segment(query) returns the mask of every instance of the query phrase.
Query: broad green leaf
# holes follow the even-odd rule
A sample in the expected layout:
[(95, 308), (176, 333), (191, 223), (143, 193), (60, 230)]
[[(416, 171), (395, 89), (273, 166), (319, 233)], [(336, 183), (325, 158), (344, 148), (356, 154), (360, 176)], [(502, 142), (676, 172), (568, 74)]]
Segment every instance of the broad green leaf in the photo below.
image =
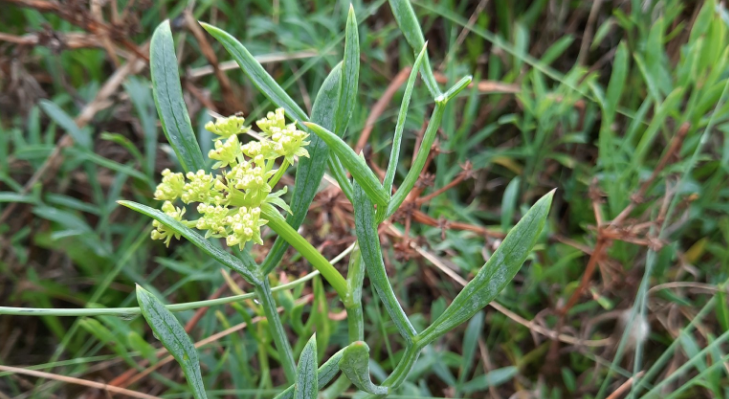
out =
[(201, 22), (202, 27), (210, 33), (214, 38), (220, 42), (258, 89), (277, 106), (284, 108), (286, 114), (295, 119), (301, 121), (308, 121), (309, 119), (303, 110), (288, 95), (265, 70), (261, 65), (241, 43), (230, 34), (214, 26)]
[(364, 341), (357, 341), (345, 348), (340, 364), (340, 368), (342, 371), (356, 387), (365, 392), (377, 395), (386, 395), (388, 392), (388, 388), (383, 386), (378, 386), (371, 382), (369, 371), (369, 347)]
[(162, 127), (168, 141), (174, 150), (182, 167), (186, 171), (194, 171), (207, 169), (206, 164), (192, 128), (181, 88), (177, 60), (169, 21), (164, 21), (156, 29), (152, 37), (150, 47), (150, 70), (153, 86), (153, 94)]
[(199, 399), (207, 398), (204, 387), (199, 364), (198, 355), (195, 347), (183, 327), (170, 311), (151, 293), (137, 285), (137, 300), (143, 316), (153, 331), (155, 335), (180, 365), (191, 388), (194, 398)]
[(408, 109), (420, 66), (426, 53), (426, 47), (424, 46), (418, 55), (414, 63), (409, 76), (400, 109), (394, 135), (389, 162), (384, 181), (384, 188), (386, 192), (391, 193), (398, 162), (405, 123), (407, 118)]
[(353, 6), (350, 4), (345, 32), (345, 47), (338, 93), (339, 103), (335, 115), (335, 122), (333, 131), (341, 137), (342, 137), (353, 112), (355, 107), (358, 88), (359, 73), (360, 65), (360, 52), (358, 30), (358, 26)]
[(297, 368), (295, 389), (294, 394), (294, 399), (316, 399), (318, 394), (317, 359), (317, 353), (316, 334), (309, 339), (309, 340), (302, 351)]
[[(389, 0), (391, 9), (400, 29), (414, 52), (419, 52), (425, 46), (425, 42), (422, 30), (409, 0)], [(428, 57), (426, 52), (423, 68), (423, 80), (434, 98), (439, 96), (441, 93), (433, 73)]]
[(411, 342), (416, 332), (398, 301), (388, 278), (382, 255), (375, 217), (375, 210), (372, 202), (359, 185), (354, 184), (354, 197), (355, 227), (357, 239), (370, 281), (375, 288), (385, 307), (400, 333), (407, 342)]
[[(330, 152), (325, 142), (314, 134), (309, 136), (310, 144), (306, 147), (310, 157), (300, 157), (297, 165), (294, 189), (290, 205), (292, 212), (285, 220), (295, 231), (301, 226), (320, 184), (326, 168), (327, 163), (330, 158)], [(338, 101), (339, 82), (341, 77), (341, 64), (338, 64), (331, 72), (323, 83), (315, 99), (312, 110), (312, 120), (323, 126), (333, 128), (334, 124), (334, 116)], [(288, 246), (285, 240), (278, 236), (262, 265), (264, 274), (270, 273), (280, 262)]]
[[(329, 383), (336, 376), (340, 369), (339, 363), (344, 353), (344, 348), (333, 355), (317, 370), (318, 387), (322, 387)], [(294, 396), (295, 385), (292, 385), (273, 398), (275, 399), (292, 399)]]
[(88, 130), (79, 128), (75, 121), (64, 111), (54, 103), (48, 100), (41, 100), (39, 104), (45, 113), (72, 137), (74, 141), (81, 147), (90, 149), (92, 145), (92, 141), (91, 136)]
[(495, 298), (499, 293), (514, 277), (528, 256), (536, 242), (545, 224), (554, 192), (554, 190), (539, 199), (510, 232), (487, 262), (457, 296), (443, 314), (430, 326), (414, 338), (419, 346), (424, 346), (434, 341), (450, 330), (465, 322)]
[(338, 156), (340, 160), (351, 174), (356, 182), (361, 185), (372, 201), (382, 206), (387, 206), (389, 199), (389, 193), (386, 192), (375, 175), (362, 158), (358, 156), (350, 146), (335, 134), (321, 126), (314, 123), (306, 123), (304, 124), (326, 142), (330, 149)]
[(256, 265), (249, 260), (245, 263), (229, 254), (218, 247), (214, 246), (202, 236), (193, 230), (185, 226), (180, 222), (160, 211), (132, 201), (118, 201), (119, 204), (157, 220), (175, 233), (184, 237), (193, 244), (222, 264), (239, 273), (250, 283), (256, 285), (262, 284), (260, 273)]

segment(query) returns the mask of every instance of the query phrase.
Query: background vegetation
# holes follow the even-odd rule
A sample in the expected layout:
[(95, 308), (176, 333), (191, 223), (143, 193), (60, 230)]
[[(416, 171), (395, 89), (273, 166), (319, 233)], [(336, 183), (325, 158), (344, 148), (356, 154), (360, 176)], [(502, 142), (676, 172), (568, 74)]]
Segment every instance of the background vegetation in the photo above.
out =
[[(418, 0), (412, 2), (424, 30), (432, 63), (442, 84), (473, 73), (475, 83), (447, 108), (434, 157), (401, 212), (381, 231), (391, 282), (417, 329), (436, 317), (500, 243), (500, 239), (539, 196), (558, 188), (547, 228), (527, 264), (493, 304), (467, 324), (427, 348), (400, 394), (408, 397), (533, 398), (590, 397), (728, 397), (729, 305), (725, 294), (729, 268), (729, 219), (727, 215), (729, 44), (726, 8), (714, 1), (492, 1)], [(168, 17), (172, 22), (186, 101), (205, 154), (213, 142), (202, 126), (214, 116), (243, 112), (250, 121), (272, 108), (196, 21), (209, 21), (239, 38), (307, 112), (321, 83), (341, 56), (348, 1), (101, 1), (3, 0), (0, 9), (0, 305), (0, 397), (104, 397), (100, 382), (164, 398), (189, 397), (179, 367), (168, 359), (142, 319), (124, 313), (90, 318), (62, 317), (60, 309), (135, 306), (135, 282), (174, 304), (230, 296), (251, 289), (184, 241), (166, 247), (149, 239), (151, 220), (117, 206), (117, 199), (130, 199), (157, 207), (151, 196), (161, 170), (178, 166), (160, 131), (149, 82), (148, 43), (155, 26)], [(199, 346), (205, 384), (215, 397), (271, 397), (284, 378), (256, 302), (249, 300), (176, 313)], [(414, 59), (385, 1), (354, 2), (362, 47), (359, 103), (345, 137), (376, 168), (384, 170), (404, 83)], [(296, 351), (301, 351), (312, 331), (316, 331), (320, 358), (347, 341), (345, 316), (332, 291), (316, 276), (276, 295)], [(337, 189), (323, 184), (301, 232), (331, 260), (354, 243), (352, 208)], [(402, 352), (396, 331), (370, 287), (365, 285), (366, 331), (374, 382), (383, 381)], [(412, 153), (434, 104), (422, 82), (416, 89), (405, 129), (404, 154)], [(293, 281), (312, 272), (311, 267), (290, 249), (277, 281)], [(24, 316), (6, 307), (56, 308), (56, 315)], [(260, 261), (268, 250), (266, 245), (254, 248)]]

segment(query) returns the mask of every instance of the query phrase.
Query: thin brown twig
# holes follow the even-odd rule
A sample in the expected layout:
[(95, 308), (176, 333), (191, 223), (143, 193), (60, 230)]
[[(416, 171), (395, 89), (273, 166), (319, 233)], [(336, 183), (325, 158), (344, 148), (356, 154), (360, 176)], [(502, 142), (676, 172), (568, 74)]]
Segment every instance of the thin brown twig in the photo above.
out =
[(605, 399), (618, 399), (622, 395), (629, 389), (636, 378), (640, 378), (644, 373), (643, 371), (640, 372), (626, 381)]
[(62, 382), (67, 383), (85, 386), (91, 388), (103, 390), (109, 392), (109, 393), (120, 394), (142, 399), (160, 399), (159, 397), (150, 395), (135, 391), (106, 384), (73, 377), (69, 377), (56, 374), (21, 368), (0, 365), (0, 371), (10, 372), (13, 373), (27, 375), (46, 379), (50, 379)]

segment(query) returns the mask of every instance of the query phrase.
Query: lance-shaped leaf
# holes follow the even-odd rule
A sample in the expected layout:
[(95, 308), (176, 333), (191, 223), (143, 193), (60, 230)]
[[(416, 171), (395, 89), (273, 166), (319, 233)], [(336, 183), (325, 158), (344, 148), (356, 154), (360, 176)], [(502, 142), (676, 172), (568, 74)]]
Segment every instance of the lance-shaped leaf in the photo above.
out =
[[(421, 28), (411, 4), (409, 0), (390, 0), (389, 3), (394, 16), (401, 30), (414, 52), (419, 52), (424, 47), (425, 43), (424, 37)], [(426, 54), (423, 66), (423, 78), (432, 96), (436, 97), (441, 94), (440, 90), (433, 74), (429, 60)]]
[(372, 284), (375, 288), (385, 307), (400, 333), (407, 342), (411, 342), (416, 332), (398, 301), (388, 278), (384, 263), (375, 220), (375, 212), (373, 204), (359, 185), (354, 184), (354, 199), (355, 225), (357, 240), (361, 250), (361, 254), (366, 266), (366, 271)]
[(272, 293), (269, 281), (267, 276), (263, 276), (262, 284), (258, 285), (255, 289), (262, 307), (266, 316), (269, 330), (279, 352), (279, 359), (282, 365), (288, 381), (296, 381), (296, 366), (294, 361), (293, 352), (282, 324)]
[(339, 84), (339, 105), (336, 110), (334, 132), (343, 137), (343, 135), (354, 109), (358, 87), (358, 81), (360, 65), (360, 54), (358, 30), (358, 26), (353, 6), (350, 2), (350, 6), (345, 31), (345, 44), (344, 57), (342, 63), (342, 77)]
[(202, 236), (173, 218), (160, 211), (144, 205), (131, 201), (118, 201), (119, 204), (157, 220), (175, 233), (185, 238), (193, 244), (222, 264), (241, 274), (250, 284), (259, 285), (262, 283), (258, 269), (249, 256), (243, 257), (244, 263), (218, 247), (214, 246)]
[[(310, 157), (300, 157), (297, 166), (294, 189), (290, 205), (292, 212), (285, 221), (295, 230), (299, 228), (318, 189), (323, 176), (329, 159), (329, 149), (325, 142), (313, 133), (309, 138), (310, 144), (306, 147)], [(321, 125), (333, 128), (335, 111), (338, 103), (338, 93), (341, 74), (341, 64), (338, 64), (330, 73), (323, 83), (315, 99), (312, 110), (312, 120)], [(279, 264), (288, 246), (287, 242), (278, 236), (262, 265), (263, 273), (268, 274)]]
[(153, 84), (153, 93), (163, 130), (181, 165), (185, 171), (195, 171), (206, 168), (206, 164), (195, 136), (183, 97), (174, 46), (169, 21), (164, 21), (156, 29), (151, 40), (150, 49), (150, 71)]
[(411, 70), (403, 97), (393, 138), (393, 142), (389, 162), (384, 181), (384, 187), (387, 192), (391, 192), (399, 157), (404, 128), (407, 116), (408, 109), (418, 72), (425, 55), (427, 45), (424, 45), (416, 59)]
[(301, 354), (297, 368), (296, 381), (294, 393), (294, 399), (316, 399), (318, 394), (317, 359), (317, 355), (316, 334), (314, 334), (306, 344)]
[(550, 207), (554, 191), (551, 191), (536, 202), (532, 207), (509, 233), (494, 253), (473, 279), (464, 288), (456, 297), (452, 303), (434, 323), (415, 337), (416, 344), (420, 347), (427, 345), (457, 326), (465, 322), (495, 298), (498, 294), (514, 277), (528, 256), (536, 242), (545, 224)]
[[(318, 369), (317, 373), (318, 387), (322, 387), (329, 383), (340, 371), (339, 363), (344, 352), (344, 348), (333, 355)], [(275, 399), (292, 399), (294, 396), (295, 385), (292, 385), (273, 398)]]
[(284, 108), (286, 114), (297, 120), (304, 121), (310, 120), (305, 113), (288, 95), (275, 81), (266, 71), (262, 66), (240, 42), (228, 33), (214, 26), (201, 22), (202, 27), (224, 46), (227, 51), (233, 58), (258, 89), (277, 106)]
[(358, 156), (350, 146), (335, 134), (321, 126), (313, 123), (303, 123), (321, 138), (325, 141), (331, 150), (337, 155), (340, 160), (352, 175), (354, 179), (365, 191), (372, 201), (382, 206), (387, 206), (389, 199), (389, 193), (387, 193), (375, 175), (362, 158)]
[(378, 395), (385, 395), (389, 392), (387, 387), (375, 385), (370, 379), (369, 370), (369, 347), (365, 342), (357, 341), (345, 348), (340, 364), (340, 368), (343, 372), (357, 388), (368, 393)]
[(199, 365), (198, 355), (195, 347), (183, 327), (173, 315), (153, 294), (137, 285), (137, 300), (142, 312), (143, 316), (152, 329), (155, 335), (174, 358), (179, 363), (192, 390), (195, 399), (207, 398), (204, 387)]

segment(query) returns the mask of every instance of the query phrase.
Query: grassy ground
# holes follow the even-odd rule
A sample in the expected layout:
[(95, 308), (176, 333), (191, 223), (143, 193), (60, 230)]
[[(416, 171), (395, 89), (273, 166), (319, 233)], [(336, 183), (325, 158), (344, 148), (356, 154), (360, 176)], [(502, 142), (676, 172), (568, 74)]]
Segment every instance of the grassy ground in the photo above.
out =
[[(442, 84), (472, 73), (477, 83), (447, 108), (435, 155), (409, 203), (382, 234), (392, 285), (418, 330), (437, 317), (494, 250), (505, 233), (542, 194), (558, 188), (547, 229), (525, 266), (498, 299), (470, 322), (427, 348), (400, 394), (409, 397), (529, 398), (728, 397), (729, 309), (725, 290), (729, 272), (729, 224), (726, 181), (729, 170), (729, 55), (728, 12), (714, 1), (441, 1), (412, 1), (428, 42), (428, 52)], [(172, 20), (186, 101), (204, 153), (213, 144), (202, 126), (213, 115), (243, 112), (250, 121), (272, 108), (239, 70), (215, 71), (208, 65), (224, 65), (228, 55), (194, 21), (209, 21), (239, 38), (306, 111), (329, 70), (341, 59), (347, 3), (319, 1), (111, 1), (107, 2), (6, 0), (0, 5), (0, 305), (33, 308), (82, 308), (135, 306), (134, 284), (139, 283), (174, 304), (228, 296), (250, 289), (192, 246), (178, 242), (167, 248), (149, 239), (150, 220), (119, 208), (115, 201), (127, 198), (153, 206), (152, 193), (162, 168), (177, 168), (174, 156), (159, 129), (146, 62), (150, 33), (164, 18)], [(0, 397), (105, 397), (88, 383), (107, 383), (164, 398), (188, 397), (179, 368), (165, 359), (144, 321), (119, 311), (115, 316), (82, 317), (0, 315)], [(271, 397), (284, 378), (255, 301), (244, 301), (177, 313), (200, 350), (205, 383), (213, 397)], [(362, 68), (358, 101), (346, 138), (355, 148), (364, 150), (372, 167), (384, 170), (408, 69), (415, 59), (385, 1), (353, 2), (360, 25)], [(323, 358), (347, 342), (345, 315), (330, 289), (317, 277), (277, 295), (295, 350), (300, 351), (312, 331), (316, 329)], [(301, 232), (331, 260), (354, 242), (352, 208), (336, 188), (322, 186)], [(402, 352), (394, 325), (366, 282), (364, 301), (373, 380), (383, 381)], [(434, 105), (424, 84), (417, 85), (405, 128), (405, 154), (411, 154)], [(311, 272), (310, 266), (291, 249), (275, 279), (290, 282)], [(53, 374), (41, 378), (26, 374), (29, 369)], [(267, 245), (255, 247), (255, 256), (264, 258)]]

